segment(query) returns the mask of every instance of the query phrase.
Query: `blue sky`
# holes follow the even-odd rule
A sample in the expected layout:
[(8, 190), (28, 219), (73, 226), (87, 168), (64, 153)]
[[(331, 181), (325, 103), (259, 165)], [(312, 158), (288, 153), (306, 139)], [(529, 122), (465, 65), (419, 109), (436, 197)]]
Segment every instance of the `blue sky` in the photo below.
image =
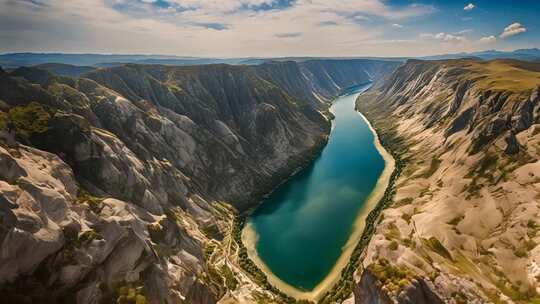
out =
[[(424, 32), (436, 32), (457, 33), (467, 31), (464, 36), (479, 39), (483, 37), (492, 36), (498, 37), (506, 26), (517, 22), (522, 24), (526, 31), (505, 39), (499, 39), (493, 47), (508, 49), (513, 49), (517, 47), (528, 47), (539, 46), (540, 39), (538, 11), (540, 13), (540, 1), (529, 0), (517, 1), (499, 1), (501, 0), (467, 2), (445, 0), (447, 1), (418, 1), (414, 2), (433, 6), (437, 8), (436, 12), (423, 17), (411, 19), (403, 23), (406, 27), (399, 33), (395, 33), (396, 36), (402, 34), (410, 36)], [(412, 1), (399, 0), (387, 2), (395, 5), (411, 5)], [(475, 6), (471, 9), (463, 10), (470, 2)]]
[(0, 0), (0, 52), (38, 51), (43, 52), (142, 53), (221, 57), (270, 56), (418, 56), (492, 49), (511, 50), (519, 48), (540, 47), (539, 21), (540, 1), (527, 0), (515, 1), (476, 1), (340, 0), (69, 0)]

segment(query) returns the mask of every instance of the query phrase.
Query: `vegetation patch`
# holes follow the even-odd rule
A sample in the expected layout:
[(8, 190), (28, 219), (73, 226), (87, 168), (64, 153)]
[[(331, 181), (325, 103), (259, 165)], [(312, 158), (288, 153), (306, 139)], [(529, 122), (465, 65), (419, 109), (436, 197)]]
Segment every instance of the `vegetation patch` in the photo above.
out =
[(214, 252), (216, 247), (216, 245), (212, 243), (208, 243), (205, 247), (203, 253), (205, 261), (209, 261), (210, 259), (210, 258)]
[(79, 190), (77, 196), (77, 200), (74, 202), (77, 204), (84, 204), (88, 205), (91, 211), (97, 214), (99, 214), (101, 211), (103, 207), (103, 198), (99, 198), (91, 195), (85, 190), (83, 188), (79, 188)]
[(63, 228), (63, 233), (65, 240), (65, 244), (63, 250), (63, 261), (65, 265), (72, 265), (77, 263), (75, 258), (77, 249), (79, 249), (89, 244), (94, 240), (102, 240), (103, 236), (97, 232), (92, 229), (86, 230), (79, 234), (74, 230), (67, 227)]
[(537, 234), (540, 229), (540, 227), (536, 222), (535, 220), (531, 219), (529, 219), (527, 223), (527, 234), (529, 238), (533, 238), (536, 237)]
[(398, 249), (399, 245), (397, 242), (398, 241), (392, 240), (394, 241), (391, 241), (388, 247), (390, 250), (394, 251)]
[(519, 286), (517, 286), (508, 281), (509, 280), (504, 277), (498, 280), (495, 285), (501, 292), (512, 300), (516, 303), (522, 304), (529, 303), (540, 303), (540, 297), (534, 289), (530, 288), (524, 291), (521, 291)]
[(416, 245), (413, 239), (411, 238), (406, 238), (402, 240), (404, 246), (406, 246), (406, 247), (414, 249), (416, 246)]
[(515, 248), (514, 251), (514, 255), (519, 258), (523, 258), (527, 257), (527, 253), (528, 254), (526, 249), (524, 248)]
[(438, 239), (434, 237), (432, 237), (428, 239), (422, 238), (422, 243), (427, 247), (436, 253), (447, 259), (452, 260), (453, 260), (452, 256), (450, 253)]
[(460, 291), (456, 291), (458, 292), (453, 292), (451, 295), (454, 300), (455, 300), (457, 304), (467, 304), (468, 302), (466, 295), (462, 292)]
[(146, 298), (144, 294), (144, 286), (141, 284), (129, 283), (125, 283), (116, 289), (116, 304), (146, 304), (147, 302)]
[(398, 239), (400, 239), (401, 235), (399, 230), (397, 226), (392, 222), (393, 223), (389, 223), (385, 228), (385, 230), (384, 235), (387, 240)]
[(236, 278), (230, 268), (226, 265), (222, 265), (221, 269), (221, 273), (222, 273), (225, 280), (225, 286), (230, 290), (234, 290), (237, 288), (238, 284), (238, 282)]
[(34, 134), (38, 134), (46, 132), (49, 128), (49, 122), (51, 118), (51, 114), (40, 104), (36, 102), (32, 102), (26, 105), (14, 107), (10, 109), (8, 113), (9, 121), (13, 126), (17, 134), (22, 137), (27, 139)]
[(414, 273), (407, 268), (402, 266), (397, 265), (393, 265), (384, 258), (380, 258), (373, 263), (368, 266), (368, 270), (391, 292), (396, 292), (405, 286), (409, 285), (411, 281), (415, 278)]
[(103, 238), (103, 236), (92, 229), (84, 231), (80, 234), (78, 239), (81, 246), (82, 245), (87, 244), (93, 241), (94, 240), (102, 240)]
[(223, 278), (216, 268), (211, 265), (208, 265), (208, 270), (207, 272), (209, 276), (210, 282), (217, 290), (221, 297), (225, 292), (223, 289), (224, 284), (224, 280)]

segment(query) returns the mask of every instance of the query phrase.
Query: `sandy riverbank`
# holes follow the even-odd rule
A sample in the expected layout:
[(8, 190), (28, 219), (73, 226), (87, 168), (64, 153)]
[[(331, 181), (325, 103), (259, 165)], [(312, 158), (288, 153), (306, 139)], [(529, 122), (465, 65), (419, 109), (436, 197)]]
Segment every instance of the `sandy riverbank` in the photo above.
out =
[(250, 223), (246, 224), (242, 232), (242, 241), (247, 250), (249, 258), (266, 274), (269, 282), (284, 293), (297, 299), (303, 299), (315, 301), (321, 297), (339, 280), (341, 271), (347, 264), (356, 245), (359, 241), (364, 230), (366, 218), (369, 213), (376, 205), (378, 201), (382, 198), (389, 183), (390, 177), (395, 167), (395, 161), (389, 152), (385, 150), (381, 143), (375, 130), (365, 116), (360, 113), (359, 114), (367, 124), (374, 136), (374, 144), (379, 153), (383, 158), (385, 162), (385, 167), (377, 182), (375, 187), (370, 195), (359, 211), (353, 226), (352, 232), (346, 244), (342, 249), (342, 253), (328, 275), (311, 291), (302, 291), (288, 284), (280, 279), (275, 275), (271, 271), (259, 257), (256, 250), (257, 235)]

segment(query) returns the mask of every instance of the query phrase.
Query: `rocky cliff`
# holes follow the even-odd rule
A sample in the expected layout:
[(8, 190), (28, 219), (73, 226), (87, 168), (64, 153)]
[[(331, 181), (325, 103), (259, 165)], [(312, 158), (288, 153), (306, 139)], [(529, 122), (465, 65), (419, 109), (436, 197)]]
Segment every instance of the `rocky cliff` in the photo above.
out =
[[(327, 83), (314, 82), (301, 65), (292, 63), (256, 66), (209, 65), (184, 67), (128, 65), (91, 71), (78, 78), (59, 76), (36, 68), (22, 68), (9, 72), (0, 72), (0, 295), (14, 303), (145, 303), (214, 303), (221, 298), (243, 302), (262, 297), (271, 299), (275, 296), (254, 283), (252, 278), (237, 267), (238, 247), (231, 236), (235, 207), (241, 210), (253, 206), (261, 196), (313, 156), (326, 141), (330, 125), (326, 113), (328, 98), (348, 85), (370, 80), (367, 73), (352, 73), (340, 75), (326, 71), (333, 65), (324, 63)], [(382, 73), (396, 64), (379, 64)], [(366, 65), (366, 72), (374, 68)]]
[[(540, 64), (510, 60), (479, 61), (473, 60), (423, 61), (411, 60), (357, 100), (357, 108), (369, 117), (385, 143), (392, 148), (402, 167), (388, 206), (379, 217), (375, 232), (361, 258), (361, 265), (356, 274), (355, 296), (358, 303), (412, 303), (404, 298), (416, 293), (414, 302), (437, 303), (532, 303), (539, 300), (540, 239), (538, 217), (540, 210)], [(426, 301), (426, 294), (433, 298)]]
[(296, 97), (297, 99), (309, 101), (312, 105), (318, 108), (325, 108), (325, 104), (332, 98), (341, 92), (345, 88), (372, 81), (376, 81), (388, 74), (401, 64), (398, 62), (356, 59), (345, 60), (335, 59), (327, 59), (325, 60), (309, 60), (296, 62), (292, 61), (266, 63), (252, 67), (262, 77), (274, 83), (291, 95)]

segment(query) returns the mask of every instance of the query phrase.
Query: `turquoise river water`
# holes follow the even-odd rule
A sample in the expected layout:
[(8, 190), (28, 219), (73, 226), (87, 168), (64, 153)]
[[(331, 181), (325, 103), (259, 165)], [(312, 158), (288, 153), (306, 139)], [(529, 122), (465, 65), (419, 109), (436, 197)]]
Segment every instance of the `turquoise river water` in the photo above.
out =
[(331, 109), (335, 116), (329, 140), (318, 158), (310, 165), (276, 189), (248, 219), (259, 238), (256, 244), (257, 254), (273, 273), (283, 281), (301, 290), (312, 290), (330, 271), (343, 251), (342, 247), (346, 244), (359, 211), (375, 186), (385, 166), (385, 162), (374, 145), (374, 136), (368, 125), (354, 109), (354, 104), (358, 95), (370, 86), (364, 85), (352, 89), (335, 100)]

